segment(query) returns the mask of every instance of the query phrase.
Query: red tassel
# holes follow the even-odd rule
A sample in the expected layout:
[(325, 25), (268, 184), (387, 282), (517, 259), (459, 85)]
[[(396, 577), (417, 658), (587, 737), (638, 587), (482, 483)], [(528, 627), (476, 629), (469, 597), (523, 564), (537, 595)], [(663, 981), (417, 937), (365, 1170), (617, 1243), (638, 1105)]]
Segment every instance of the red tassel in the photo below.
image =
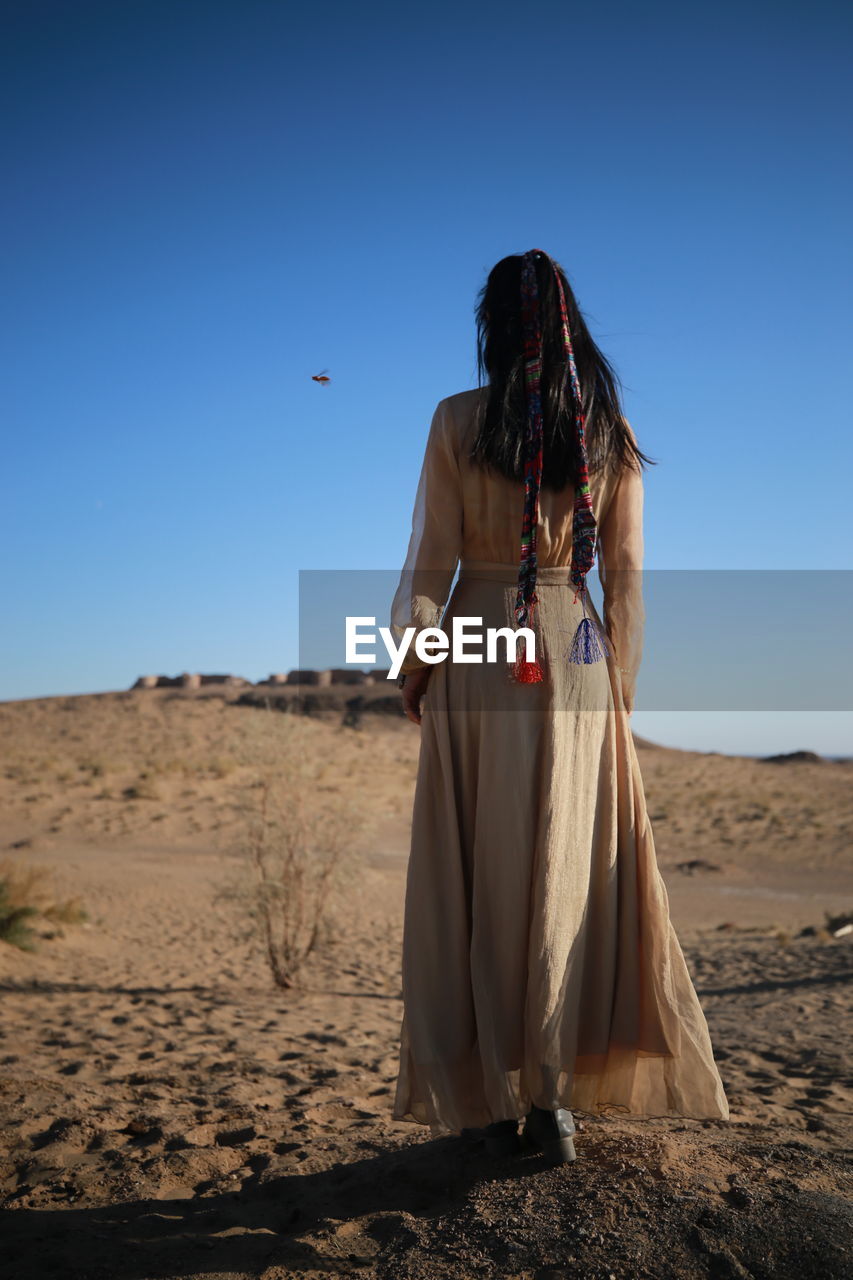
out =
[(537, 660), (532, 662), (520, 658), (516, 660), (513, 669), (513, 675), (515, 680), (520, 683), (529, 684), (542, 682), (544, 678), (541, 666)]
[[(544, 679), (542, 668), (538, 660), (529, 661), (524, 657), (517, 657), (513, 667), (513, 677), (516, 682), (524, 684), (542, 683)], [(523, 616), (523, 625), (532, 628), (533, 622), (534, 607), (537, 602), (534, 594)], [(526, 640), (522, 652), (526, 653), (527, 648)], [(517, 621), (522, 621), (517, 615)]]

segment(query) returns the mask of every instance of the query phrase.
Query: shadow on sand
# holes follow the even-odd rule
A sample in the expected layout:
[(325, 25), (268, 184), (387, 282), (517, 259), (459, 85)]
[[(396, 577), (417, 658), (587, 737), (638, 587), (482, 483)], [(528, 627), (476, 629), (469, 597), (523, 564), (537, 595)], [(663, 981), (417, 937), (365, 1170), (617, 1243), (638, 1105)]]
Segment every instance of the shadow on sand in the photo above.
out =
[[(415, 1143), (321, 1171), (263, 1179), (261, 1169), (236, 1192), (205, 1194), (194, 1198), (128, 1200), (99, 1208), (8, 1209), (3, 1215), (3, 1256), (0, 1275), (18, 1280), (57, 1276), (105, 1280), (136, 1280), (218, 1274), (260, 1275), (267, 1267), (280, 1266), (282, 1275), (309, 1273), (348, 1274), (372, 1260), (356, 1252), (366, 1235), (358, 1227), (348, 1232), (346, 1224), (368, 1217), (367, 1240), (403, 1251), (416, 1239), (406, 1226), (406, 1215), (428, 1220), (453, 1210), (473, 1187), (485, 1181), (526, 1178), (542, 1171), (546, 1163), (536, 1155), (504, 1160), (489, 1159), (478, 1142), (448, 1137)], [(339, 1236), (341, 1245), (319, 1251), (309, 1238), (320, 1233)]]

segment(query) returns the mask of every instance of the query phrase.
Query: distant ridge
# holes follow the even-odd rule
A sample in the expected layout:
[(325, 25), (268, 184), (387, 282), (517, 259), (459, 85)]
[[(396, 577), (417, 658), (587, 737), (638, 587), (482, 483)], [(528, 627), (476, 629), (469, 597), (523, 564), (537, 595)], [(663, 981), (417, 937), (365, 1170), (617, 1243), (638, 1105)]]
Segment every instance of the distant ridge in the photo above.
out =
[(821, 764), (825, 763), (825, 758), (812, 751), (804, 750), (798, 750), (792, 752), (759, 757), (760, 761), (766, 763), (782, 764), (793, 763), (816, 763)]

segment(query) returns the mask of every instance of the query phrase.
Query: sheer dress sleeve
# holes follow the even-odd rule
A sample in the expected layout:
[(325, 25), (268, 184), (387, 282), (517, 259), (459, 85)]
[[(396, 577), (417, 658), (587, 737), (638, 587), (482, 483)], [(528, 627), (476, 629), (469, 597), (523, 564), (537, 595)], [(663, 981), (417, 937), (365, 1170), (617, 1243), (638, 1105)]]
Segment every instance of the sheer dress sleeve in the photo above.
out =
[(600, 530), (599, 553), (599, 570), (602, 583), (605, 630), (614, 650), (615, 662), (618, 667), (626, 709), (633, 710), (637, 676), (643, 653), (645, 617), (642, 581), (644, 547), (643, 524), (643, 507), (644, 493), (642, 471), (626, 464), (621, 471)]
[[(455, 445), (452, 419), (445, 399), (435, 408), (429, 432), (414, 506), (411, 536), (406, 559), (392, 604), (390, 626), (397, 644), (401, 643), (406, 628), (415, 626), (417, 634), (427, 627), (439, 627), (461, 553), (462, 543), (462, 493), (459, 463)], [(402, 673), (408, 673), (428, 665), (420, 660), (414, 650), (416, 635), (412, 638), (401, 668)]]

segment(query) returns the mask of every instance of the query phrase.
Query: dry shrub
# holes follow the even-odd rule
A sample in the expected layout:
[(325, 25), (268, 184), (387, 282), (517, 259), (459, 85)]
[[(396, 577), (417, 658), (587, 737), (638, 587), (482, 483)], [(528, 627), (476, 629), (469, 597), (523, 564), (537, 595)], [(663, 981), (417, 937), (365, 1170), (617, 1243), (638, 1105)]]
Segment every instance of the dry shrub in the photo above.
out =
[(260, 710), (243, 747), (243, 763), (252, 764), (255, 777), (244, 793), (245, 835), (237, 846), (244, 859), (243, 874), (219, 895), (240, 901), (248, 922), (247, 935), (260, 942), (275, 983), (285, 989), (297, 985), (299, 971), (312, 953), (331, 940), (334, 902), (350, 870), (347, 855), (366, 823), (359, 806), (335, 794), (318, 780), (325, 772), (325, 762), (308, 748), (297, 722)]
[(282, 787), (265, 778), (258, 789), (260, 812), (251, 826), (247, 847), (255, 875), (254, 913), (275, 984), (286, 988), (293, 987), (299, 969), (320, 941), (328, 921), (331, 898), (342, 856), (351, 840), (351, 826), (339, 810), (317, 806), (305, 792), (290, 783)]
[(0, 879), (0, 940), (23, 950), (33, 950), (35, 945), (33, 932), (26, 923), (27, 919), (37, 914), (37, 910), (33, 906), (24, 904), (14, 905), (8, 882), (4, 879)]
[(229, 777), (233, 772), (236, 766), (234, 761), (228, 757), (219, 755), (212, 758), (206, 764), (207, 771), (212, 774), (215, 778), (222, 779)]
[(77, 924), (86, 919), (87, 915), (79, 896), (57, 901), (51, 871), (45, 867), (28, 866), (6, 858), (0, 865), (0, 939), (23, 950), (35, 950), (35, 933), (27, 922), (39, 916), (55, 923)]
[(81, 760), (78, 764), (78, 771), (89, 774), (91, 779), (103, 777), (109, 771), (109, 762), (100, 757), (94, 757)]
[(123, 798), (130, 800), (162, 800), (163, 796), (155, 781), (153, 781), (148, 772), (140, 773), (136, 782), (126, 787), (122, 792)]

